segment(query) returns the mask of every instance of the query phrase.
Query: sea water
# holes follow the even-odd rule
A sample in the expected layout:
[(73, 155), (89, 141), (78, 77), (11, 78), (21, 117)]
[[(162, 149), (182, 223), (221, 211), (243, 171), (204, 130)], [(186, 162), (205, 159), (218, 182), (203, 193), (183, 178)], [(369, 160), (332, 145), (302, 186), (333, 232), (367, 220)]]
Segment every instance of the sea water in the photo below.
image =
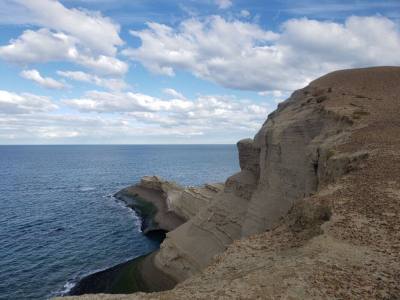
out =
[(0, 299), (45, 299), (67, 292), (79, 278), (94, 272), (147, 253), (157, 248), (158, 243), (147, 238), (140, 231), (140, 221), (135, 213), (114, 199), (112, 195), (120, 189), (136, 182), (144, 175), (158, 175), (185, 185), (198, 185), (209, 182), (221, 182), (239, 169), (236, 149), (233, 145), (77, 145), (75, 146), (0, 146)]

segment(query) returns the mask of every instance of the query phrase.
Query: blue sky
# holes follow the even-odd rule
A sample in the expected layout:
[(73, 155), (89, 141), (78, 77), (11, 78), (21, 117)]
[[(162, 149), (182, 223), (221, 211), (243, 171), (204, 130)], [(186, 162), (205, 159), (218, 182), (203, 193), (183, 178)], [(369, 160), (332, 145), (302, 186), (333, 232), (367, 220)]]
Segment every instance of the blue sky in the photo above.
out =
[(241, 138), (253, 136), (271, 111), (294, 90), (304, 86), (317, 77), (331, 71), (345, 68), (400, 64), (400, 1), (318, 1), (192, 0), (180, 1), (118, 0), (1, 0), (0, 8), (0, 144), (92, 144), (226, 143), (234, 143)]

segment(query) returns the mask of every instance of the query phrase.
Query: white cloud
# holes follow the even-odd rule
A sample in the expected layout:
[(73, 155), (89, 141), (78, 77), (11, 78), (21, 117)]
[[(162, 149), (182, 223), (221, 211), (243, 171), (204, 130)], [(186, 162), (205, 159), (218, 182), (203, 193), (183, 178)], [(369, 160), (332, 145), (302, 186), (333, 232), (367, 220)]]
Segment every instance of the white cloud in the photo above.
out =
[(232, 6), (233, 4), (231, 0), (215, 0), (215, 2), (219, 9), (226, 9)]
[(97, 56), (91, 56), (85, 53), (90, 50), (81, 49), (77, 39), (73, 37), (60, 32), (54, 32), (48, 29), (43, 28), (36, 31), (28, 30), (24, 31), (19, 38), (11, 40), (8, 45), (0, 47), (0, 58), (10, 62), (21, 64), (41, 63), (55, 61), (61, 61), (66, 60), (84, 66), (93, 70), (100, 74), (122, 75), (128, 71), (128, 64), (114, 57), (101, 55)]
[(4, 116), (0, 115), (0, 138), (9, 141), (23, 141), (36, 142), (46, 140), (58, 140), (66, 142), (70, 139), (82, 137), (86, 138), (90, 136), (101, 136), (101, 130), (110, 131), (111, 128), (117, 128), (123, 126), (122, 122), (119, 120), (112, 121), (98, 117), (91, 117), (72, 115), (62, 115), (38, 113), (36, 114), (22, 116), (16, 115), (8, 115)]
[(48, 29), (40, 29), (36, 31), (28, 30), (23, 32), (19, 38), (11, 40), (9, 45), (0, 47), (0, 57), (8, 61), (23, 64), (52, 61), (65, 59), (73, 56), (77, 51), (75, 47), (76, 40), (73, 38), (62, 33), (58, 33), (52, 32)]
[(38, 70), (33, 69), (31, 70), (25, 70), (20, 73), (21, 76), (26, 79), (31, 80), (42, 86), (46, 88), (53, 89), (62, 89), (66, 87), (63, 83), (52, 78), (48, 77), (42, 77)]
[(317, 63), (324, 63), (329, 69), (330, 65), (345, 67), (376, 65), (400, 64), (400, 56), (396, 55), (396, 52), (400, 51), (400, 28), (392, 21), (383, 17), (357, 17), (353, 16), (348, 18), (344, 24), (332, 22), (323, 22), (306, 19), (307, 18), (289, 20), (283, 24), (284, 33), (281, 39), (282, 45), (290, 47), (290, 51), (287, 55), (297, 60), (297, 64), (302, 59), (301, 65), (310, 64), (315, 68)]
[(277, 104), (283, 101), (289, 97), (290, 95), (290, 93), (286, 91), (276, 90), (272, 90), (268, 91), (264, 91), (258, 92), (259, 97), (260, 96), (267, 97), (268, 100), (272, 100), (273, 102)]
[(284, 92), (280, 90), (273, 90), (269, 91), (264, 91), (258, 92), (258, 95), (263, 96), (281, 97), (287, 96), (287, 93)]
[(72, 107), (84, 112), (133, 112), (140, 111), (144, 112), (159, 111), (180, 111), (190, 109), (193, 104), (189, 101), (178, 99), (168, 100), (162, 100), (145, 94), (128, 92), (124, 93), (115, 92), (115, 93), (96, 91), (86, 92), (85, 97), (65, 100), (62, 102)]
[[(211, 78), (218, 82), (228, 81), (233, 85), (239, 85), (243, 81), (240, 76), (253, 77), (244, 70), (238, 70), (235, 76), (231, 78), (226, 78), (226, 71), (232, 72), (233, 63), (242, 64), (244, 58), (254, 53), (252, 46), (256, 41), (260, 46), (265, 46), (279, 36), (272, 32), (263, 30), (256, 25), (239, 21), (229, 22), (215, 15), (204, 22), (193, 19), (183, 22), (177, 30), (167, 26), (156, 23), (148, 23), (149, 29), (141, 31), (131, 31), (132, 35), (139, 37), (142, 41), (141, 47), (122, 51), (125, 55), (139, 61), (150, 70), (156, 73), (167, 75), (174, 75), (175, 69), (186, 69), (203, 78)], [(241, 59), (240, 54), (246, 56)], [(220, 80), (214, 77), (221, 77)]]
[(249, 17), (251, 15), (249, 11), (247, 10), (241, 10), (240, 12), (240, 16), (244, 17), (245, 18)]
[(200, 96), (194, 100), (178, 99), (175, 97), (169, 100), (165, 100), (138, 93), (112, 93), (106, 92), (92, 91), (85, 94), (83, 97), (63, 100), (63, 103), (73, 108), (85, 113), (89, 112), (106, 113), (122, 113), (133, 117), (139, 121), (154, 125), (157, 124), (161, 126), (197, 128), (204, 132), (211, 131), (217, 128), (229, 130), (235, 129), (248, 130), (256, 130), (265, 119), (270, 110), (266, 105), (256, 103), (246, 100), (239, 100), (231, 96)]
[(40, 112), (48, 112), (57, 109), (57, 105), (52, 102), (50, 98), (42, 96), (32, 95), (34, 94), (25, 93), (19, 94), (2, 90), (0, 90), (0, 115), (5, 114), (7, 115), (12, 114), (30, 114)]
[(173, 98), (166, 100), (139, 93), (106, 92), (94, 91), (85, 93), (82, 97), (58, 101), (59, 106), (55, 105), (49, 98), (30, 94), (19, 94), (0, 90), (0, 142), (5, 143), (87, 143), (104, 143), (104, 139), (109, 143), (151, 143), (170, 142), (184, 143), (188, 142), (221, 143), (232, 143), (245, 136), (253, 135), (265, 119), (270, 110), (268, 106), (247, 100), (238, 99), (233, 96), (199, 96), (194, 100)]
[(181, 99), (186, 99), (186, 97), (185, 96), (174, 89), (170, 88), (165, 88), (164, 90), (163, 88), (163, 93), (170, 96), (174, 98)]
[(181, 141), (193, 137), (202, 136), (204, 132), (193, 127), (170, 128), (137, 123), (131, 116), (123, 116), (111, 119), (104, 116), (71, 115), (39, 114), (19, 116), (20, 115), (6, 116), (0, 115), (0, 141), (13, 144), (18, 143), (74, 143), (104, 143), (104, 139), (111, 143), (140, 143), (140, 140), (159, 144), (160, 140), (167, 141), (176, 138)]
[(252, 23), (239, 21), (228, 21), (218, 16), (203, 19), (190, 19), (183, 22), (176, 29), (157, 23), (148, 23), (148, 29), (140, 31), (131, 31), (132, 35), (139, 37), (142, 43), (139, 47), (126, 50), (123, 53), (132, 59), (140, 62), (149, 70), (156, 73), (173, 76), (178, 69), (192, 72), (195, 76), (212, 81), (229, 88), (261, 91), (270, 90), (293, 90), (304, 86), (311, 80), (323, 74), (336, 69), (377, 65), (400, 65), (400, 32), (398, 24), (384, 17), (349, 17), (343, 24), (330, 21), (319, 21), (307, 19), (292, 19), (283, 23), (279, 32), (266, 31), (258, 25)]
[(123, 80), (119, 78), (105, 78), (95, 75), (80, 71), (57, 71), (57, 74), (64, 77), (72, 80), (90, 83), (94, 84), (98, 86), (117, 91), (122, 90), (128, 87), (127, 83)]
[(96, 72), (100, 75), (112, 75), (117, 76), (125, 74), (128, 70), (128, 65), (124, 62), (114, 57), (107, 56), (101, 55), (97, 57), (92, 57), (78, 54), (76, 57), (76, 62), (86, 67), (91, 69)]
[(74, 9), (69, 9), (63, 6), (59, 1), (51, 0), (15, 0), (31, 13), (31, 23), (48, 28), (63, 32), (74, 37), (83, 45), (84, 45), (94, 53), (112, 56), (116, 55), (116, 47), (124, 44), (119, 35), (120, 27), (111, 20), (103, 16), (98, 12), (91, 12)]
[(46, 27), (35, 30), (25, 30), (18, 38), (10, 40), (8, 45), (0, 46), (0, 57), (4, 60), (22, 65), (55, 61), (69, 61), (84, 66), (100, 74), (122, 75), (128, 71), (128, 65), (116, 57), (117, 47), (124, 43), (119, 36), (119, 26), (115, 24), (109, 19), (98, 13), (90, 13), (75, 9), (68, 9), (56, 0), (38, 0), (28, 1), (16, 0), (19, 4), (30, 12), (30, 23)]

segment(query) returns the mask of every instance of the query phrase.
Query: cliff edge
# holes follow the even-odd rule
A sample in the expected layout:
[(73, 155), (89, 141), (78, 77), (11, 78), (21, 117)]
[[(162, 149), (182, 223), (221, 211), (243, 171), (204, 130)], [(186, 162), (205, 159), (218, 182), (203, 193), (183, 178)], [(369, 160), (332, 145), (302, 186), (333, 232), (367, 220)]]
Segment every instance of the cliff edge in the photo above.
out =
[(378, 67), (339, 71), (328, 74), (312, 82), (305, 88), (295, 92), (273, 112), (253, 139), (246, 139), (238, 143), (241, 171), (227, 179), (222, 192), (218, 193), (188, 221), (169, 232), (154, 260), (155, 267), (180, 283), (173, 290), (150, 294), (140, 293), (129, 295), (99, 295), (83, 296), (82, 299), (278, 299), (400, 299), (400, 293), (400, 118), (400, 67)]

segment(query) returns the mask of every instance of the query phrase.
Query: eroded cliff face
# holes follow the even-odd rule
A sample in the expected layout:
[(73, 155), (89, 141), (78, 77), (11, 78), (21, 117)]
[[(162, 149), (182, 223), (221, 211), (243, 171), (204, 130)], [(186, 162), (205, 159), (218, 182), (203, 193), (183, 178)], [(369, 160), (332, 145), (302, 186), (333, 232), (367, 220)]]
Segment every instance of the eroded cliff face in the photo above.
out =
[(241, 171), (227, 179), (223, 192), (219, 193), (191, 219), (168, 234), (154, 260), (156, 267), (181, 282), (173, 290), (155, 294), (137, 294), (125, 297), (131, 299), (213, 299), (396, 299), (400, 298), (399, 278), (400, 270), (400, 118), (400, 67), (383, 67), (340, 71), (321, 77), (302, 90), (297, 91), (272, 114), (255, 137), (238, 143)]
[(213, 199), (218, 194), (223, 191), (223, 184), (220, 183), (208, 184), (196, 187), (183, 187), (173, 182), (165, 180), (157, 176), (144, 176), (139, 183), (124, 189), (115, 194), (115, 197), (123, 201), (139, 213), (142, 217), (142, 230), (146, 233), (159, 230), (167, 231), (171, 231), (196, 215), (202, 207), (207, 206)]
[[(327, 181), (321, 167), (326, 164), (326, 153), (336, 145), (345, 140), (348, 130), (352, 124), (350, 117), (351, 111), (344, 114), (326, 106), (322, 102), (338, 96), (340, 92), (329, 87), (319, 87), (314, 83), (304, 89), (297, 91), (272, 114), (254, 138), (253, 148), (260, 149), (258, 157), (260, 174), (257, 178), (257, 185), (248, 204), (245, 220), (242, 229), (242, 237), (269, 229), (280, 218), (285, 215), (295, 201), (314, 194), (318, 189), (320, 182)], [(250, 159), (255, 162), (255, 157)]]
[(215, 197), (213, 201), (188, 222), (168, 234), (155, 260), (157, 266), (180, 282), (205, 268), (215, 255), (222, 252), (235, 240), (271, 229), (278, 220), (286, 215), (295, 202), (317, 193), (321, 185), (330, 181), (346, 172), (349, 164), (357, 162), (358, 154), (346, 155), (340, 160), (332, 160), (333, 149), (347, 140), (355, 123), (352, 116), (358, 108), (350, 105), (345, 106), (335, 106), (335, 100), (343, 96), (343, 89), (329, 85), (322, 85), (316, 80), (305, 88), (297, 91), (287, 100), (281, 104), (275, 112), (271, 114), (254, 139), (248, 139), (238, 142), (239, 158), (241, 171), (226, 180), (224, 192)]

